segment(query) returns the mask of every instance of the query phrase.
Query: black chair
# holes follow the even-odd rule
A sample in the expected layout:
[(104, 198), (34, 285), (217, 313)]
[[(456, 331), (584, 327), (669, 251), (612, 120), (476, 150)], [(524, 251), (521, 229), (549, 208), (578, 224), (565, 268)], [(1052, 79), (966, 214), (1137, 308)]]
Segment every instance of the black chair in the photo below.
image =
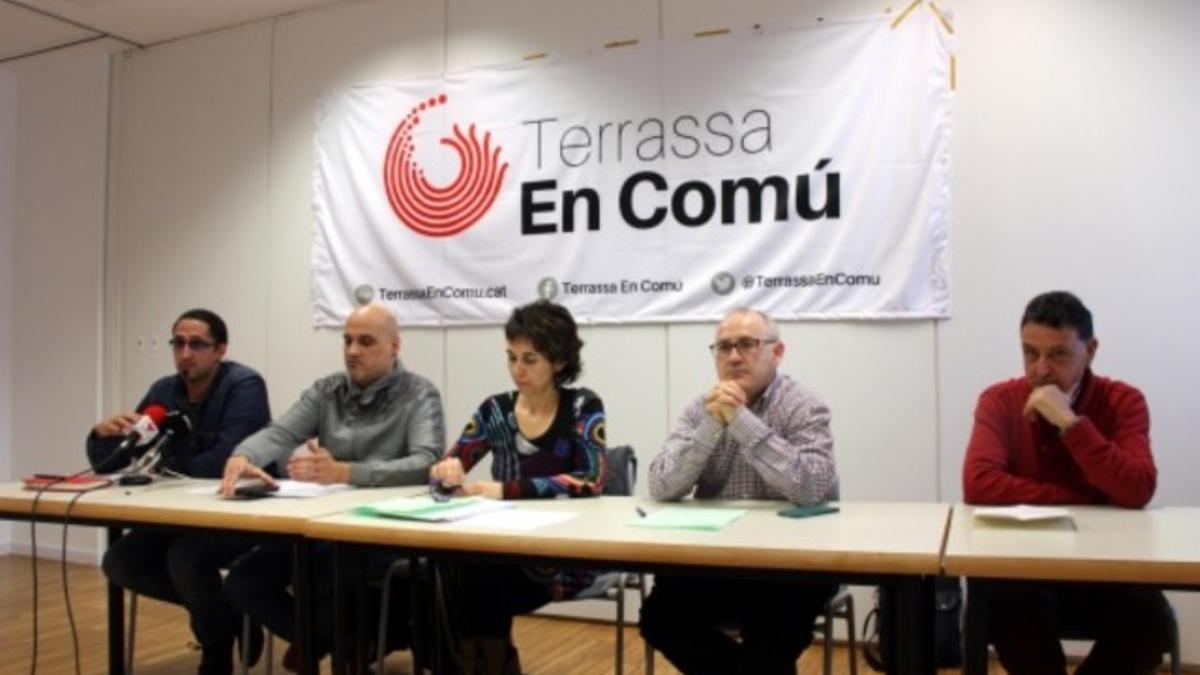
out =
[[(592, 585), (576, 596), (574, 600), (604, 600), (616, 603), (616, 631), (615, 654), (616, 672), (623, 672), (623, 666), (626, 590), (636, 589), (644, 601), (646, 590), (645, 580), (642, 574), (633, 572), (613, 571), (599, 574)], [(632, 494), (637, 479), (637, 465), (636, 454), (630, 445), (611, 447), (606, 451), (607, 469), (605, 474), (603, 494), (622, 496), (628, 496)], [(389, 626), (391, 588), (397, 578), (407, 578), (409, 574), (409, 560), (403, 559), (395, 562), (387, 571), (382, 580), (382, 599), (379, 616), (376, 661), (377, 672), (384, 672), (384, 660), (390, 649), (387, 645), (386, 632)], [(652, 672), (653, 651), (646, 645), (647, 673)], [(442, 596), (439, 592), (433, 592), (433, 602)], [(434, 616), (442, 616), (445, 612), (434, 612)], [(441, 626), (433, 626), (432, 630), (440, 630)]]
[[(964, 619), (963, 642), (963, 675), (986, 675), (988, 671), (988, 648), (989, 642), (987, 636), (987, 599), (988, 584), (987, 580), (967, 579), (967, 596)], [(1179, 632), (1174, 609), (1169, 606), (1169, 629), (1171, 640), (1171, 646), (1169, 652), (1169, 664), (1171, 675), (1179, 675), (1181, 671)], [(1064, 626), (1060, 631), (1060, 638), (1066, 640), (1088, 640), (1092, 638), (1079, 626)]]
[[(415, 574), (412, 568), (413, 560), (406, 558), (400, 558), (391, 563), (378, 584), (380, 591), (380, 606), (375, 647), (376, 673), (385, 673), (385, 657), (393, 650), (412, 649), (415, 672), (421, 672), (424, 665), (424, 655), (413, 643), (413, 631), (411, 626), (392, 627), (389, 620), (394, 585), (398, 580), (403, 583), (410, 583), (410, 593), (424, 592), (430, 581), (426, 561), (422, 559), (417, 560), (418, 569)], [(410, 616), (410, 623), (421, 620)]]
[[(138, 600), (139, 596), (136, 592), (130, 591), (128, 624), (126, 637), (125, 670), (126, 675), (133, 675), (134, 671), (135, 637), (136, 633)], [(253, 629), (253, 623), (247, 615), (243, 620), (243, 628), (240, 642), (242, 649), (238, 660), (241, 675), (247, 675), (250, 669), (248, 665), (250, 637)], [(271, 675), (273, 668), (273, 638), (270, 632), (266, 631), (264, 637), (265, 642), (262, 657), (265, 675)]]

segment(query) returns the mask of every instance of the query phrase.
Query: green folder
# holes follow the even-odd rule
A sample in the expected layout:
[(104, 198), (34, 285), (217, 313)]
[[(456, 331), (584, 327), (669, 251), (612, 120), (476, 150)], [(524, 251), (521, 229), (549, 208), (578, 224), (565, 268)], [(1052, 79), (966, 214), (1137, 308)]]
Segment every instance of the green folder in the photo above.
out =
[(428, 496), (398, 498), (358, 507), (351, 512), (361, 515), (433, 522), (453, 521), (470, 515), (505, 507), (506, 503), (475, 497), (454, 498), (441, 503)]
[(631, 522), (633, 526), (665, 529), (679, 529), (709, 531), (718, 531), (746, 513), (746, 509), (694, 507), (667, 507), (652, 511), (647, 515)]

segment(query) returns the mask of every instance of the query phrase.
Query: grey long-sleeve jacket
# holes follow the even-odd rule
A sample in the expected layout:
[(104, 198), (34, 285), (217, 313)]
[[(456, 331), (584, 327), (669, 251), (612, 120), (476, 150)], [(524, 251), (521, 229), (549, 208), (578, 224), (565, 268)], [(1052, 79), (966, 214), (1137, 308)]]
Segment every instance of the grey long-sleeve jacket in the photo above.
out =
[(236, 447), (233, 454), (244, 456), (260, 468), (276, 460), (283, 467), (293, 449), (313, 437), (338, 460), (350, 463), (350, 484), (361, 486), (379, 486), (423, 483), (428, 480), (429, 467), (437, 460), (445, 446), (445, 428), (440, 394), (434, 385), (423, 377), (407, 372), (398, 360), (393, 372), (364, 389), (355, 385), (344, 372), (318, 379), (288, 411), (270, 425), (246, 439)]

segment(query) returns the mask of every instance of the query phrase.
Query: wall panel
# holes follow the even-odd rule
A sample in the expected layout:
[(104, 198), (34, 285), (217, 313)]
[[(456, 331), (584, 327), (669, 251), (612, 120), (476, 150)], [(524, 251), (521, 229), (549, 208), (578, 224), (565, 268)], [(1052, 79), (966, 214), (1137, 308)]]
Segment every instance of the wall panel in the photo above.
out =
[[(104, 247), (108, 74), (108, 55), (101, 44), (90, 48), (56, 52), (14, 64), (10, 71), (16, 82), (12, 199), (11, 267), (6, 268), (12, 282), (11, 313), (7, 320), (11, 340), (12, 444), (11, 472), (14, 478), (38, 471), (57, 472), (76, 471), (86, 467), (83, 438), (97, 419), (101, 344), (99, 324)], [(67, 543), (70, 557), (95, 561), (97, 537), (90, 528), (77, 528)], [(39, 528), (45, 550), (57, 553), (59, 527)], [(15, 550), (25, 551), (30, 537), (28, 527), (13, 527)]]
[[(355, 2), (280, 19), (275, 25), (271, 87), (270, 174), (267, 268), (269, 297), (265, 315), (269, 345), (267, 360), (273, 409), (282, 411), (316, 378), (342, 368), (340, 333), (313, 329), (310, 276), (310, 259), (314, 224), (311, 207), (314, 120), (319, 97), (342, 87), (363, 82), (403, 78), (441, 72), (443, 60), (443, 4), (428, 0)], [(402, 357), (406, 366), (443, 387), (443, 332), (434, 328), (403, 333)]]
[[(17, 107), (17, 78), (11, 73), (0, 70), (0, 480), (11, 480), (12, 452), (12, 344), (11, 330), (13, 315), (13, 253), (14, 227), (13, 190), (15, 178), (15, 150), (17, 131), (16, 113)], [(11, 525), (3, 522), (0, 526), (0, 555), (8, 552), (11, 542)]]
[(262, 369), (268, 349), (264, 321), (267, 305), (268, 137), (270, 64), (270, 25), (259, 23), (125, 55), (120, 84), (120, 149), (116, 170), (116, 216), (110, 258), (119, 295), (121, 382), (120, 399), (110, 406), (135, 406), (153, 380), (174, 370), (168, 340), (173, 319), (187, 308), (199, 306), (214, 310), (226, 320), (230, 336), (228, 357)]

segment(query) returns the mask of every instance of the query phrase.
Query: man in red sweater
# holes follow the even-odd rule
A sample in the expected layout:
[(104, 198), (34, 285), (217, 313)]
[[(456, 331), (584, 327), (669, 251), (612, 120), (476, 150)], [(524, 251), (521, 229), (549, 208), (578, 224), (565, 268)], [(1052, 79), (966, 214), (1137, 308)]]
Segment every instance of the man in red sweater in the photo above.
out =
[[(1092, 374), (1090, 366), (1098, 347), (1089, 310), (1071, 292), (1055, 291), (1036, 296), (1025, 308), (1020, 330), (1026, 376), (991, 385), (980, 397), (963, 468), (964, 500), (974, 504), (1108, 504), (1128, 508), (1143, 508), (1152, 498), (1156, 484), (1156, 470), (1150, 449), (1148, 408), (1141, 392), (1130, 384)], [(1063, 583), (992, 582), (987, 584), (989, 638), (1007, 672), (1018, 674), (1065, 673), (1065, 656), (1058, 636), (1062, 625), (1080, 627), (1097, 641), (1075, 674), (1153, 672), (1169, 645), (1169, 606), (1160, 590), (1145, 587)]]

